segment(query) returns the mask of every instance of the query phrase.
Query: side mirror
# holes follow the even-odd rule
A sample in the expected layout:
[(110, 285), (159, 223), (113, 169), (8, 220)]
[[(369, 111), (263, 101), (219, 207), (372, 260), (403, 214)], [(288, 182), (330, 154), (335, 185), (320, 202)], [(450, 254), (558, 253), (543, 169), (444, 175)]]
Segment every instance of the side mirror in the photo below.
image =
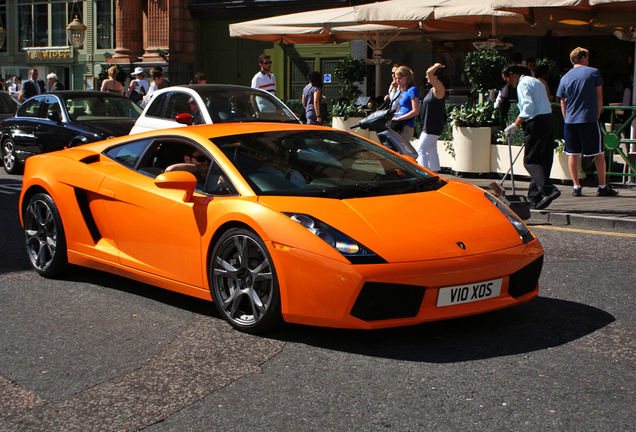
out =
[(50, 112), (47, 114), (47, 118), (52, 121), (55, 122), (59, 122), (61, 121), (61, 117), (59, 113), (57, 112)]
[(193, 124), (193, 117), (191, 114), (187, 113), (183, 113), (176, 116), (175, 119), (177, 123), (184, 124), (189, 126)]
[(192, 197), (197, 184), (197, 179), (192, 173), (185, 171), (172, 171), (170, 172), (166, 172), (156, 177), (155, 182), (156, 186), (162, 189), (168, 189), (183, 190), (185, 193), (183, 198), (183, 202), (188, 202)]

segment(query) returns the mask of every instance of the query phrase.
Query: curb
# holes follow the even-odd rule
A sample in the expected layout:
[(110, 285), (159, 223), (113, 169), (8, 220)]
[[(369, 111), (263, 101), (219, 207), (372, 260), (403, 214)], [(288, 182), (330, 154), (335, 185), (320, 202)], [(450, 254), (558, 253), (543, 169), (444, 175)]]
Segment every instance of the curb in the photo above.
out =
[(636, 231), (636, 219), (628, 219), (591, 216), (585, 216), (576, 214), (560, 213), (553, 213), (548, 211), (536, 210), (531, 209), (531, 217), (524, 222), (531, 225), (548, 224), (559, 226), (570, 226), (574, 228), (618, 229), (623, 230)]

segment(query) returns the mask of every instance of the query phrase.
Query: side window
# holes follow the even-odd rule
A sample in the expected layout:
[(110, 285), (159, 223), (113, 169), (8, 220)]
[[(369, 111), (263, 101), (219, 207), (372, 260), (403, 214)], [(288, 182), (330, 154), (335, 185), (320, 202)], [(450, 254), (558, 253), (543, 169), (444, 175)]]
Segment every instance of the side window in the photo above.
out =
[(43, 119), (44, 117), (53, 121), (59, 121), (61, 117), (61, 108), (58, 100), (54, 97), (47, 97), (44, 102), (45, 108), (41, 111)]
[(32, 98), (24, 103), (20, 108), (18, 112), (18, 117), (38, 117), (39, 112), (44, 98)]
[(168, 93), (164, 93), (160, 95), (152, 98), (151, 104), (146, 113), (146, 116), (153, 117), (161, 117), (162, 109), (165, 104)]
[(209, 180), (207, 190), (213, 195), (238, 195), (238, 192), (234, 186), (230, 181), (228, 176), (226, 175), (218, 164), (219, 163), (214, 162), (210, 170), (209, 175)]
[(164, 118), (168, 120), (174, 120), (177, 115), (185, 113), (192, 114), (196, 111), (197, 108), (196, 105), (189, 94), (177, 92), (173, 92), (171, 96), (165, 113)]
[(137, 162), (150, 142), (152, 140), (141, 140), (107, 149), (104, 154), (110, 158), (130, 168), (134, 168)]

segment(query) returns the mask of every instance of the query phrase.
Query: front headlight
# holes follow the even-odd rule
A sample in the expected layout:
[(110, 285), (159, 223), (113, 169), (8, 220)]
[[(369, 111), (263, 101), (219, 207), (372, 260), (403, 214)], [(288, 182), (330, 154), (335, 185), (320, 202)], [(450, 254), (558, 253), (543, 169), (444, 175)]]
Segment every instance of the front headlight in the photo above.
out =
[(525, 224), (521, 220), (516, 214), (500, 201), (489, 193), (485, 192), (484, 194), (506, 217), (514, 227), (518, 233), (524, 244), (530, 242), (535, 238), (533, 234)]
[(361, 244), (345, 234), (325, 223), (307, 214), (284, 212), (284, 214), (310, 231), (340, 253), (353, 264), (366, 264), (385, 263), (386, 261), (370, 250)]

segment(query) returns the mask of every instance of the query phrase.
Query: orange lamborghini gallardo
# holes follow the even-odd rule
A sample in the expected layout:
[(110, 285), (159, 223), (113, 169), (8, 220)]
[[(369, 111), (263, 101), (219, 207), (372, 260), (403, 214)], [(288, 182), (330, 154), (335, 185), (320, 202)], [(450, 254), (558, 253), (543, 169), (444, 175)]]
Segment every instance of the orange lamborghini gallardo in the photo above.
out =
[(161, 130), (108, 140), (29, 158), (26, 163), (20, 207), (27, 251), (35, 271), (46, 277), (63, 277), (71, 264), (117, 273), (163, 288), (213, 301), (221, 314), (234, 328), (251, 333), (264, 332), (286, 322), (332, 327), (370, 329), (408, 325), (487, 312), (525, 302), (537, 296), (544, 251), (535, 236), (515, 214), (488, 192), (463, 182), (443, 179), (401, 156), (354, 134), (325, 127), (294, 124), (234, 123)]

